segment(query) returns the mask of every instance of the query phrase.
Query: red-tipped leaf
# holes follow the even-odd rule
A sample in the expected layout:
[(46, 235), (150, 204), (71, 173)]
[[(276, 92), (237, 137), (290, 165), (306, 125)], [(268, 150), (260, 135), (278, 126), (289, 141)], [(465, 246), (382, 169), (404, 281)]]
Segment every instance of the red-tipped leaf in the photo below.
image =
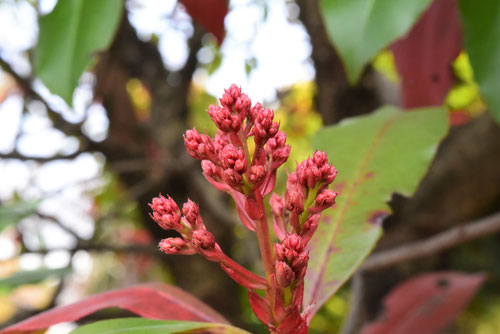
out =
[(402, 89), (403, 107), (412, 108), (442, 105), (447, 94), (454, 82), (451, 65), (462, 49), (462, 34), (459, 15), (456, 0), (436, 0), (425, 12), (406, 37), (395, 42), (391, 48), (394, 53), (395, 63), (402, 80)]
[(20, 332), (25, 332), (45, 329), (59, 323), (75, 321), (102, 309), (115, 307), (127, 310), (145, 318), (165, 320), (176, 320), (227, 323), (229, 322), (214, 310), (190, 294), (176, 287), (158, 283), (137, 286), (109, 291), (94, 295), (72, 304), (51, 309), (34, 316), (0, 331), (1, 334)]
[(417, 277), (409, 280), (396, 287), (384, 300), (384, 311), (376, 322), (368, 325), (363, 329), (362, 334), (388, 334), (409, 333), (430, 334), (446, 326), (463, 310), (485, 280), (485, 274), (466, 274), (455, 272), (436, 272)]
[(215, 36), (219, 45), (222, 43), (225, 35), (224, 22), (225, 17), (228, 11), (228, 0), (179, 0), (184, 6), (189, 15), (200, 25)]

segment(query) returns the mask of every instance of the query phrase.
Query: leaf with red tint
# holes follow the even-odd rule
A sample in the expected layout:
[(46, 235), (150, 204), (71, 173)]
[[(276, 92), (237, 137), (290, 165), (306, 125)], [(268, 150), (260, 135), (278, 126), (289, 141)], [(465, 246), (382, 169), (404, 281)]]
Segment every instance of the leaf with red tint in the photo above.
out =
[(58, 307), (41, 313), (0, 331), (1, 334), (27, 332), (44, 329), (56, 324), (64, 322), (72, 322), (103, 309), (115, 307), (127, 310), (145, 318), (165, 320), (177, 320), (228, 323), (228, 321), (214, 310), (190, 294), (176, 287), (158, 283), (137, 286), (109, 291), (91, 296), (81, 301), (65, 306)]
[(454, 81), (451, 65), (462, 49), (462, 33), (456, 0), (436, 0), (427, 10), (405, 38), (397, 41), (391, 47), (393, 52), (397, 69), (402, 79), (402, 89), (403, 107), (412, 108), (442, 105), (446, 96)]
[(228, 0), (179, 0), (184, 6), (189, 15), (200, 25), (215, 36), (219, 45), (222, 44), (225, 35), (224, 22), (225, 17), (228, 11)]
[(386, 334), (409, 333), (430, 334), (446, 326), (463, 310), (475, 294), (486, 278), (484, 274), (466, 274), (455, 272), (435, 272), (411, 279), (397, 286), (384, 300), (385, 310), (376, 322), (368, 325), (363, 329), (362, 334)]

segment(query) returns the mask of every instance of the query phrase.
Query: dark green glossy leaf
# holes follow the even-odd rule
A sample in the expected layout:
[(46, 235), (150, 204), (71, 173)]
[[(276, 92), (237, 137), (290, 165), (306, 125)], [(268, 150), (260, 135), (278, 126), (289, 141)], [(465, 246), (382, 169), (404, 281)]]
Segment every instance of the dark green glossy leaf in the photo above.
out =
[(315, 302), (314, 310), (318, 310), (352, 274), (374, 247), (382, 231), (380, 221), (391, 212), (387, 203), (394, 192), (409, 196), (416, 190), (417, 186), (427, 170), (440, 141), (449, 129), (446, 110), (438, 108), (404, 112), (397, 108), (386, 106), (369, 115), (347, 119), (335, 126), (328, 127), (318, 133), (315, 142), (315, 147), (326, 152), (330, 160), (339, 172), (332, 188), (340, 193), (335, 207), (326, 211), (315, 235), (311, 241), (310, 263), (307, 271), (304, 300), (305, 307)]
[(96, 333), (105, 334), (117, 334), (121, 333), (132, 334), (162, 334), (185, 333), (228, 334), (250, 334), (241, 329), (225, 324), (194, 322), (159, 320), (153, 320), (142, 318), (123, 318), (121, 319), (115, 319), (100, 321), (80, 327), (71, 332), (71, 334), (92, 334)]
[(500, 123), (500, 96), (499, 92), (500, 82), (500, 68), (499, 64), (500, 56), (500, 0), (485, 0), (481, 1), (469, 0), (460, 0), (460, 9), (465, 38), (465, 47), (470, 59), (474, 72), (475, 79), (479, 85), (480, 91), (486, 102), (489, 109)]
[(120, 0), (66, 0), (58, 1), (53, 11), (47, 15), (40, 17), (39, 22), (39, 39), (35, 51), (35, 73), (48, 88), (51, 92), (60, 96), (71, 106), (73, 92), (77, 85), (80, 77), (85, 69), (91, 64), (93, 58), (99, 50), (106, 49), (111, 42), (120, 20), (124, 1)]
[(391, 42), (405, 34), (417, 20), (425, 9), (429, 5), (431, 0), (340, 0), (320, 0), (321, 8), (327, 31), (343, 62), (349, 81), (354, 84), (359, 78), (365, 65), (383, 48), (388, 46)]
[(0, 279), (0, 287), (7, 287), (11, 288), (22, 285), (27, 284), (33, 284), (38, 283), (49, 277), (60, 277), (65, 275), (71, 272), (71, 267), (64, 267), (66, 268), (51, 269), (47, 269), (47, 268), (35, 270), (26, 271), (22, 271), (18, 272), (11, 276), (6, 278)]

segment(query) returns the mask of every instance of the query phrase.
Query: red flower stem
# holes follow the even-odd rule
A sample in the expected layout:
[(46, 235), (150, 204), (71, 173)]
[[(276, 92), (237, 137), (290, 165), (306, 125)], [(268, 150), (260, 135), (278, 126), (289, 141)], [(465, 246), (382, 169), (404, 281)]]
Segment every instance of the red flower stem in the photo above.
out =
[(260, 287), (257, 289), (266, 289), (267, 283), (266, 279), (260, 276), (255, 274), (239, 264), (226, 255), (227, 254), (222, 253), (222, 260), (219, 262), (223, 265), (231, 269), (240, 275), (241, 277), (254, 285)]
[(267, 293), (270, 304), (271, 318), (274, 325), (278, 325), (275, 320), (274, 308), (275, 296), (271, 283), (271, 275), (274, 274), (274, 256), (267, 218), (267, 216), (262, 196), (260, 194), (260, 189), (254, 192), (255, 199), (258, 204), (262, 214), (260, 220), (256, 221), (256, 226), (255, 230), (257, 234), (261, 255), (265, 270), (268, 284)]
[(258, 190), (254, 192), (255, 199), (259, 206), (262, 215), (260, 220), (256, 221), (256, 231), (260, 249), (263, 262), (266, 274), (267, 281), (270, 283), (271, 274), (275, 273), (274, 272), (274, 257), (267, 218), (265, 207), (261, 196)]

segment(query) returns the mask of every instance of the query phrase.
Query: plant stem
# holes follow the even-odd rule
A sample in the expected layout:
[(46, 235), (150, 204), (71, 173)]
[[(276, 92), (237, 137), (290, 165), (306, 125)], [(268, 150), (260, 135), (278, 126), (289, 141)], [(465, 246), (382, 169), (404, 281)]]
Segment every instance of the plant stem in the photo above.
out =
[(274, 272), (274, 256), (272, 248), (272, 244), (269, 231), (269, 227), (265, 207), (262, 198), (257, 189), (254, 193), (255, 199), (259, 206), (262, 213), (260, 220), (256, 221), (256, 232), (258, 239), (259, 245), (268, 283), (270, 283), (271, 274), (275, 273)]
[(255, 199), (260, 208), (262, 214), (261, 219), (256, 222), (256, 231), (258, 239), (262, 259), (266, 273), (266, 277), (268, 284), (267, 294), (268, 298), (267, 298), (270, 303), (270, 308), (273, 324), (277, 325), (275, 318), (274, 310), (275, 306), (275, 294), (271, 284), (271, 276), (274, 272), (274, 255), (269, 231), (269, 227), (267, 219), (267, 215), (263, 201), (263, 199), (260, 193), (260, 189), (254, 192)]

